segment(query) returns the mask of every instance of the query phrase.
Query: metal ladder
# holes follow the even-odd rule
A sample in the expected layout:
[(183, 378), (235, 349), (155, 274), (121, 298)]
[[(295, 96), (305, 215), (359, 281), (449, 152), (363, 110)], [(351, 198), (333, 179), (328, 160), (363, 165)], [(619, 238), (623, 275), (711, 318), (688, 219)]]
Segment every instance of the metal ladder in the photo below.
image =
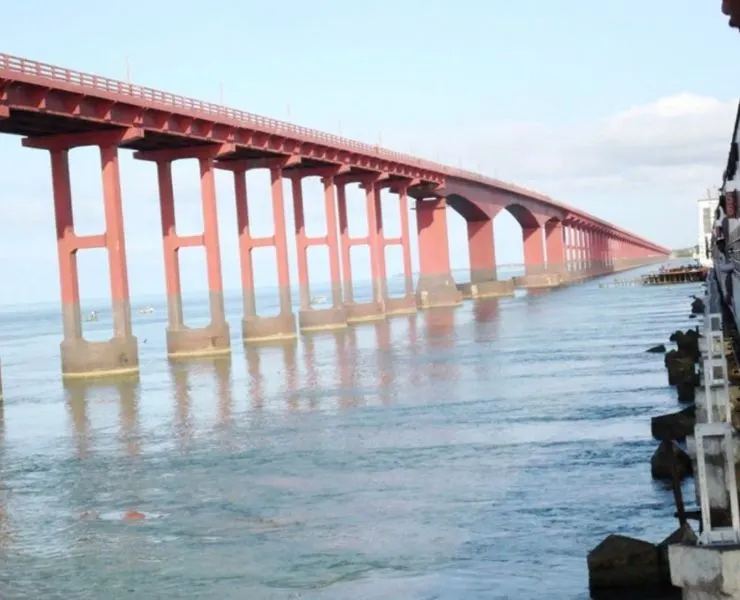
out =
[[(735, 467), (733, 434), (734, 430), (732, 425), (728, 370), (725, 352), (725, 343), (722, 327), (722, 315), (712, 303), (711, 295), (719, 293), (713, 280), (713, 272), (710, 272), (709, 281), (710, 290), (705, 300), (705, 311), (703, 323), (703, 336), (700, 340), (704, 394), (704, 408), (707, 419), (707, 423), (697, 423), (694, 430), (698, 476), (696, 483), (699, 489), (702, 529), (697, 542), (703, 545), (740, 543), (740, 515)], [(724, 463), (725, 483), (729, 493), (731, 520), (731, 527), (712, 527), (708, 487), (705, 442), (709, 439), (720, 441)]]

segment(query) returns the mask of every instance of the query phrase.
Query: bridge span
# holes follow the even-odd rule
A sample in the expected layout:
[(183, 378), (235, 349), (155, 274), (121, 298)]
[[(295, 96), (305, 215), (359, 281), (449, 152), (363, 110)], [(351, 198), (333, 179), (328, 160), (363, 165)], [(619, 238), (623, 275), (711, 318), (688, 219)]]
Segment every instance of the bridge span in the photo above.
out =
[[(138, 344), (132, 332), (118, 156), (121, 148), (135, 151), (134, 158), (154, 162), (159, 192), (168, 310), (167, 347), (171, 358), (230, 353), (230, 336), (224, 308), (214, 176), (215, 168), (233, 172), (244, 304), (242, 336), (246, 343), (295, 339), (297, 326), (291, 303), (283, 181), (290, 180), (294, 208), (300, 294), (298, 328), (303, 331), (333, 329), (424, 308), (459, 304), (463, 298), (512, 294), (515, 286), (551, 287), (664, 259), (670, 251), (585, 212), (519, 186), (364, 143), (210, 103), (0, 53), (0, 132), (23, 136), (23, 147), (49, 151), (55, 216), (64, 331), (61, 346), (62, 373), (66, 377), (104, 376), (138, 371)], [(108, 254), (114, 328), (112, 339), (101, 343), (83, 339), (76, 254), (82, 249), (105, 248)], [(97, 235), (77, 235), (74, 228), (68, 154), (71, 149), (87, 146), (100, 148), (105, 231)], [(207, 328), (187, 328), (183, 319), (178, 252), (179, 248), (203, 246), (206, 254), (211, 320)], [(203, 235), (181, 236), (176, 231), (172, 174), (173, 160), (198, 159), (204, 227)], [(522, 226), (526, 275), (514, 280), (497, 281), (492, 220), (500, 210), (508, 210)], [(275, 247), (281, 313), (273, 317), (259, 317), (255, 309), (252, 249), (266, 246)], [(275, 235), (259, 238), (250, 235), (246, 173), (254, 168), (269, 170)], [(446, 212), (448, 204), (467, 221), (471, 283), (457, 286), (450, 273)], [(310, 307), (307, 248), (315, 245), (328, 246), (332, 289), (331, 308), (317, 309)], [(314, 239), (305, 235), (302, 180), (307, 177), (321, 177), (328, 235)], [(351, 246), (369, 246), (373, 284), (373, 301), (359, 304), (352, 296)], [(368, 236), (360, 238), (349, 237), (345, 187), (358, 184), (365, 192)], [(399, 244), (403, 252), (405, 293), (401, 298), (388, 296), (385, 247)], [(379, 191), (385, 189), (400, 197), (401, 237), (385, 237)], [(415, 201), (419, 249), (419, 279), (414, 290), (411, 261), (408, 208), (409, 197)]]

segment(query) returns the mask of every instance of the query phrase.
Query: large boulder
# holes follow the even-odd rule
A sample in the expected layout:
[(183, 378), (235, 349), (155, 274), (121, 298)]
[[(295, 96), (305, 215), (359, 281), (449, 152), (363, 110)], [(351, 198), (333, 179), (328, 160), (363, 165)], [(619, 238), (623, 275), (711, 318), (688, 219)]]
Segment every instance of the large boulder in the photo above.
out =
[(684, 356), (690, 358), (696, 362), (698, 362), (700, 358), (700, 352), (698, 343), (699, 337), (699, 332), (693, 329), (690, 329), (685, 332), (678, 330), (673, 333), (669, 339), (677, 344), (678, 352)]
[(698, 382), (693, 378), (683, 380), (676, 383), (675, 386), (677, 391), (678, 401), (684, 403), (693, 403), (695, 400), (696, 390)]
[(696, 373), (694, 360), (677, 350), (672, 350), (665, 355), (664, 362), (668, 372), (668, 379), (669, 385), (675, 385), (680, 382), (688, 380), (693, 380)]
[(658, 585), (660, 581), (659, 558), (657, 546), (645, 541), (620, 535), (613, 534), (608, 536), (598, 545), (588, 553), (587, 560), (589, 575), (589, 586), (590, 590), (621, 588), (649, 587)]
[(660, 344), (655, 346), (654, 346), (645, 351), (648, 353), (664, 353), (666, 352), (666, 348), (664, 344)]
[(692, 435), (696, 421), (696, 406), (691, 406), (680, 411), (651, 418), (651, 432), (654, 439), (661, 441), (683, 441), (688, 435)]
[(660, 444), (651, 458), (651, 474), (654, 479), (671, 481), (673, 476), (672, 471), (674, 462), (679, 479), (681, 480), (693, 473), (693, 469), (691, 460), (687, 453), (682, 450), (675, 442), (664, 440)]

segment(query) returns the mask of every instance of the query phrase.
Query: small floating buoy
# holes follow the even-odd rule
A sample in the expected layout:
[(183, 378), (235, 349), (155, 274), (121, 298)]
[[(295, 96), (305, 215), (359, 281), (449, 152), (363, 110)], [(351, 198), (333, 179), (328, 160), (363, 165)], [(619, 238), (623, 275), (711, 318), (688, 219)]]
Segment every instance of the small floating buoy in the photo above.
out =
[(139, 511), (131, 510), (125, 512), (123, 516), (123, 520), (129, 521), (140, 520), (144, 520), (147, 516)]

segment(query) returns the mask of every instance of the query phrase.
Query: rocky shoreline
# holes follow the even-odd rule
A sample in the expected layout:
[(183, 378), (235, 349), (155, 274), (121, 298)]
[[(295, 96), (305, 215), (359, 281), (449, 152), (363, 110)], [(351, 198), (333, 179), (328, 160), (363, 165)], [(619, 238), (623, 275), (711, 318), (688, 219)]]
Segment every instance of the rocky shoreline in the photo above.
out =
[[(699, 344), (700, 334), (698, 328), (684, 331), (677, 330), (668, 338), (676, 347), (669, 350), (664, 343), (650, 348), (646, 352), (663, 354), (669, 385), (675, 387), (678, 402), (685, 407), (675, 412), (651, 418), (651, 435), (659, 443), (649, 462), (653, 479), (672, 483), (679, 527), (665, 539), (657, 543), (615, 534), (608, 536), (588, 553), (587, 560), (591, 598), (598, 599), (633, 597), (658, 599), (681, 598), (681, 589), (672, 586), (668, 558), (668, 545), (676, 543), (694, 543), (698, 537), (688, 522), (688, 518), (698, 518), (698, 511), (685, 511), (679, 482), (693, 476), (694, 466), (686, 447), (687, 438), (692, 435), (697, 421), (696, 391), (701, 382), (697, 366), (702, 359)], [(704, 313), (704, 302), (695, 296), (691, 306), (691, 316), (695, 317)]]

